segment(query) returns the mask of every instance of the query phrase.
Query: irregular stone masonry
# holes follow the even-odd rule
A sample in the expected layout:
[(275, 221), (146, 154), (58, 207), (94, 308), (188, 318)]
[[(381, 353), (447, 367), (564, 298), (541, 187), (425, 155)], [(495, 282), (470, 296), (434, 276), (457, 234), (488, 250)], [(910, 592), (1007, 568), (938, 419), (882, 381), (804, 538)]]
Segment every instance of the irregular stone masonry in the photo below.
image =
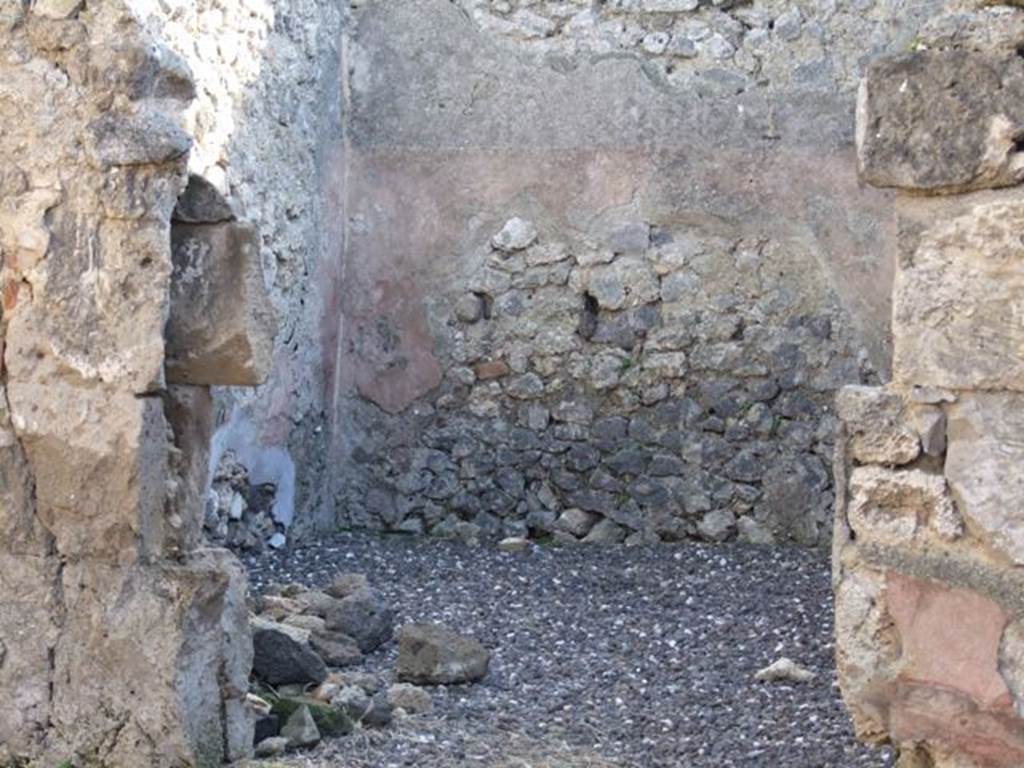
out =
[[(908, 49), (942, 3), (856, 3), (426, 2), (416, 4), (369, 2), (354, 5), (349, 43), (344, 279), (339, 289), (336, 500), (340, 525), (472, 538), (533, 535), (609, 541), (668, 539), (825, 542), (830, 525), (831, 392), (846, 383), (873, 384), (889, 369), (892, 266), (884, 256), (897, 234), (887, 223), (888, 194), (857, 185), (853, 147), (857, 80), (872, 55)], [(669, 55), (673, 40), (694, 42), (692, 58)], [(645, 36), (665, 44), (644, 49)]]
[[(886, 275), (881, 246), (898, 239), (901, 255), (895, 294), (894, 385), (843, 393), (836, 534), (840, 669), (861, 733), (946, 759), (951, 750), (983, 763), (1020, 764), (1021, 610), (1013, 565), (1024, 559), (1015, 511), (1020, 338), (1016, 327), (1020, 212), (1021, 12), (1003, 8), (933, 17), (940, 2), (740, 5), (687, 1), (350, 3), (357, 29), (342, 36), (343, 11), (332, 0), (0, 1), (0, 690), (0, 763), (182, 766), (244, 756), (252, 742), (244, 695), (250, 659), (241, 574), (228, 554), (203, 547), (203, 507), (211, 469), (232, 450), (245, 455), (248, 484), (276, 490), (253, 538), (298, 522), (351, 525), (472, 537), (529, 533), (606, 542), (685, 538), (822, 541), (833, 491), (824, 458), (833, 448), (829, 393), (845, 382), (872, 383), (886, 364), (885, 338), (871, 329)], [(886, 198), (845, 180), (853, 86), (870, 56), (892, 49), (910, 52), (872, 67), (860, 100), (861, 175), (871, 183), (954, 197), (900, 199), (898, 233), (875, 221)], [(238, 512), (242, 470), (222, 482), (210, 529)], [(208, 386), (262, 382), (271, 384), (236, 396)], [(284, 330), (272, 345), (266, 286)], [(970, 617), (971, 633), (945, 620), (950, 613)], [(181, 199), (190, 170), (202, 191)]]
[[(772, 0), (755, 4), (726, 0), (458, 0), (483, 29), (533, 52), (563, 59), (554, 65), (571, 69), (574, 57), (635, 56), (646, 62), (649, 74), (673, 84), (696, 83), (706, 91), (739, 93), (771, 81), (810, 84), (814, 79), (835, 77), (852, 85), (867, 51), (880, 51), (890, 46), (894, 32), (886, 4), (865, 0), (849, 3), (806, 3)], [(847, 40), (859, 40), (859, 46), (845, 47)], [(903, 10), (913, 16), (924, 9)]]
[[(463, 273), (437, 301), (440, 308), (431, 331), (446, 375), (434, 391), (403, 413), (388, 415), (365, 405), (363, 415), (375, 425), (360, 442), (356, 462), (367, 472), (367, 487), (351, 486), (347, 522), (409, 532), (494, 537), (525, 534), (585, 537), (602, 517), (635, 540), (682, 539), (819, 542), (833, 498), (828, 463), (834, 422), (826, 406), (835, 387), (872, 375), (847, 340), (851, 337), (838, 310), (805, 315), (798, 286), (777, 280), (778, 244), (730, 240), (690, 231), (667, 232), (637, 221), (611, 233), (604, 245), (551, 241), (530, 222), (514, 217), (491, 240), (466, 257)], [(361, 328), (360, 343), (387, 355), (386, 328)], [(363, 396), (388, 407), (379, 392), (367, 387)], [(581, 527), (571, 519), (579, 510), (591, 514)]]
[(883, 388), (846, 388), (838, 397), (841, 430), (835, 466), (838, 488), (834, 559), (838, 671), (843, 692), (861, 739), (898, 744), (902, 765), (939, 768), (1006, 767), (1024, 765), (1024, 654), (1022, 650), (1024, 535), (1021, 479), (1022, 360), (1019, 323), (1024, 246), (1020, 236), (1024, 197), (1017, 185), (1022, 179), (1018, 137), (1024, 133), (1024, 118), (1011, 95), (1019, 90), (1024, 67), (1018, 52), (1024, 41), (1024, 11), (1003, 9), (952, 14), (938, 19), (916, 51), (872, 64), (862, 87), (858, 131), (861, 170), (867, 180), (907, 190), (895, 204), (900, 233), (893, 321), (894, 346), (893, 383)]

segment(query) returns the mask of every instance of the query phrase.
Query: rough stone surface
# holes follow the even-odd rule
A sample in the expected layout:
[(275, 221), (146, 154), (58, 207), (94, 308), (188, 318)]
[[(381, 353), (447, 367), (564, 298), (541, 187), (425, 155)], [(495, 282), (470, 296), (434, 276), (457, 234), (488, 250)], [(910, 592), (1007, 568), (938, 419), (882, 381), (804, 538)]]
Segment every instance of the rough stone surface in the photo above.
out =
[(495, 248), (506, 253), (511, 253), (524, 250), (534, 243), (537, 238), (537, 231), (532, 222), (516, 217), (507, 221), (501, 231), (492, 238), (492, 243)]
[(848, 449), (851, 459), (859, 462), (892, 465), (903, 465), (914, 461), (921, 452), (920, 437), (906, 422), (903, 416), (903, 400), (899, 395), (881, 388), (852, 386), (842, 389), (837, 395), (837, 416), (849, 425)]
[(216, 224), (175, 224), (172, 228), (172, 247), (174, 267), (171, 284), (171, 310), (167, 328), (167, 374), (169, 381), (180, 384), (254, 386), (264, 383), (271, 370), (276, 323), (264, 286), (256, 230), (251, 226), (228, 222)]
[(81, 8), (83, 4), (83, 0), (35, 0), (32, 6), (33, 13), (51, 19), (63, 20), (75, 16)]
[(1024, 64), (1015, 53), (1000, 56), (961, 49), (918, 51), (901, 56), (881, 59), (868, 67), (858, 102), (858, 151), (862, 179), (877, 186), (946, 193), (1014, 185), (1024, 179), (1024, 163), (1015, 142), (1024, 126)]
[(281, 624), (255, 616), (251, 621), (254, 651), (253, 668), (254, 674), (271, 685), (291, 684), (320, 683), (327, 677), (327, 670), (323, 660), (310, 645), (310, 633), (297, 627)]
[(848, 480), (850, 497), (847, 512), (847, 519), (851, 529), (858, 537), (883, 539), (888, 543), (910, 543), (927, 529), (943, 538), (956, 539), (962, 531), (962, 522), (943, 476), (913, 469), (901, 471), (880, 467), (857, 467), (851, 472)]
[(255, 747), (254, 753), (256, 757), (261, 758), (279, 757), (285, 753), (290, 743), (288, 738), (280, 736), (278, 737), (269, 737), (258, 742)]
[(898, 635), (894, 632), (892, 619), (885, 601), (886, 582), (883, 574), (869, 567), (859, 567), (841, 575), (835, 586), (836, 663), (841, 689), (858, 737), (865, 742), (873, 744), (885, 743), (888, 737), (884, 708), (876, 693), (878, 681), (892, 678), (900, 650)]
[(755, 674), (755, 679), (761, 682), (784, 682), (805, 683), (814, 679), (815, 673), (784, 656)]
[(321, 741), (321, 735), (316, 724), (313, 719), (308, 706), (303, 705), (296, 709), (284, 724), (281, 731), (282, 737), (286, 739), (289, 747), (296, 748), (305, 748), (314, 746)]
[(170, 307), (172, 209), (186, 182), (185, 166), (193, 141), (180, 120), (194, 92), (188, 67), (140, 24), (129, 2), (85, 3), (50, 0), (0, 6), (0, 278), (0, 554), (4, 584), (0, 601), (0, 632), (5, 650), (0, 676), (5, 695), (0, 710), (0, 763), (56, 766), (68, 760), (99, 765), (208, 765), (246, 757), (252, 749), (253, 724), (244, 699), (253, 652), (246, 621), (245, 579), (227, 552), (201, 548), (201, 497), (213, 413), (205, 393), (167, 390), (164, 327)]
[(963, 396), (957, 403), (949, 406), (948, 450), (946, 464), (946, 475), (960, 511), (986, 544), (1017, 564), (1024, 563), (1024, 521), (1020, 501), (1024, 493), (1024, 483), (1016, 469), (1024, 457), (1024, 447), (1020, 440), (1024, 401), (1020, 395), (1008, 393), (976, 393)]
[[(0, 601), (1, 763), (177, 766), (243, 758), (253, 742), (245, 689), (250, 654), (242, 580), (225, 553), (203, 549), (201, 540), (280, 550), (313, 527), (341, 525), (460, 538), (644, 543), (691, 538), (823, 544), (836, 501), (837, 590), (871, 573), (846, 599), (848, 638), (866, 631), (851, 618), (858, 611), (905, 638), (898, 664), (856, 646), (841, 668), (863, 732), (881, 739), (887, 729), (924, 761), (954, 761), (958, 750), (997, 764), (1019, 762), (1016, 721), (1006, 704), (1016, 693), (1012, 603), (1003, 584), (1018, 558), (1014, 510), (992, 498), (1016, 499), (1012, 407), (977, 403), (1021, 390), (1016, 317), (1019, 200), (1013, 191), (904, 203), (891, 226), (888, 195), (858, 186), (852, 159), (857, 138), (865, 180), (931, 193), (958, 193), (1020, 182), (1020, 10), (975, 8), (936, 18), (940, 0), (855, 6), (662, 0), (428, 0), (412, 3), (259, 0), (179, 2), (41, 0), (0, 4), (0, 551), (6, 588)], [(364, 588), (342, 596), (289, 595), (303, 612), (273, 636), (316, 635), (335, 658), (356, 654), (337, 628), (368, 650), (391, 636), (388, 611)], [(887, 378), (890, 251), (898, 248), (894, 384), (844, 412), (835, 487), (827, 468), (834, 441), (833, 391)], [(977, 618), (977, 643), (936, 632), (935, 606)], [(911, 683), (951, 696), (921, 707), (906, 695)], [(855, 84), (868, 66), (857, 136), (850, 130)], [(934, 659), (957, 653), (971, 659), (948, 673)], [(237, 394), (194, 385), (261, 383)], [(909, 402), (911, 388), (951, 393)], [(376, 697), (376, 723), (391, 717), (385, 697)], [(970, 728), (942, 728), (966, 709)]]
[(229, 200), (224, 197), (210, 181), (196, 174), (190, 174), (186, 187), (177, 200), (172, 216), (172, 223), (195, 224), (217, 224), (236, 220), (236, 216)]
[(312, 648), (323, 660), (326, 664), (332, 667), (345, 667), (359, 664), (363, 659), (363, 653), (357, 642), (351, 637), (346, 634), (325, 630), (312, 630), (310, 637), (310, 644)]
[[(259, 288), (268, 294), (266, 307), (279, 321), (266, 385), (258, 388), (214, 390), (218, 415), (213, 466), (225, 450), (232, 450), (258, 485), (275, 484), (280, 516), (303, 530), (334, 525), (331, 494), (326, 482), (332, 420), (322, 417), (331, 400), (337, 337), (336, 287), (340, 269), (333, 254), (341, 248), (344, 195), (341, 185), (342, 45), (345, 8), (332, 0), (204, 0), (163, 3), (132, 0), (133, 7), (148, 29), (194, 77), (196, 98), (185, 114), (184, 126), (194, 141), (187, 163), (190, 175), (204, 180), (226, 203), (238, 220), (255, 229), (254, 264), (260, 268)], [(223, 217), (204, 213), (204, 224)], [(166, 91), (167, 77), (157, 82)]]
[(560, 530), (564, 531), (578, 538), (582, 538), (586, 536), (598, 521), (600, 519), (598, 515), (578, 509), (568, 509), (561, 514), (556, 522), (556, 527)]
[(370, 588), (362, 588), (339, 600), (328, 612), (325, 618), (328, 629), (347, 635), (352, 638), (364, 653), (369, 653), (391, 638), (394, 630), (394, 615), (392, 610), (382, 599), (378, 592)]
[(756, 540), (823, 544), (828, 540), (834, 391), (844, 384), (874, 384), (887, 373), (892, 265), (883, 255), (895, 241), (887, 195), (857, 185), (852, 117), (857, 80), (873, 56), (907, 49), (942, 3), (877, 3), (869, 10), (775, 2), (754, 6), (726, 3), (428, 0), (422, 3), (364, 3), (353, 9), (344, 266), (335, 408), (345, 482), (334, 487), (342, 526), (450, 535), (461, 524), (477, 525), (482, 539), (566, 534), (554, 524), (565, 510), (580, 509), (625, 528), (624, 538), (701, 539), (705, 515), (738, 521), (724, 530), (729, 539), (757, 526)]
[(422, 714), (429, 713), (433, 707), (433, 701), (430, 693), (420, 687), (407, 683), (398, 683), (391, 686), (387, 689), (388, 702), (396, 709), (400, 708), (409, 714)]
[(329, 595), (338, 599), (343, 599), (360, 590), (369, 588), (369, 583), (365, 574), (347, 572), (343, 572), (336, 575), (329, 585), (323, 590)]
[(491, 654), (476, 640), (464, 637), (441, 625), (435, 624), (411, 624), (403, 627), (399, 633), (399, 651), (395, 677), (400, 681), (422, 685), (445, 685), (471, 683), (482, 679), (487, 673)]
[(1016, 191), (969, 197), (940, 211), (908, 205), (902, 211), (908, 230), (928, 215), (937, 217), (914, 241), (913, 249), (901, 262), (895, 286), (893, 376), (899, 382), (953, 389), (1004, 389), (1020, 391), (1024, 384), (1024, 340), (1019, 325), (1005, 320), (1019, 312), (1024, 282), (1024, 247), (1018, 233), (1024, 221), (1024, 196)]
[(959, 49), (987, 53), (1016, 54), (1024, 37), (1024, 18), (1008, 4), (1002, 6), (962, 9), (939, 15), (927, 22), (918, 34), (919, 47), (941, 50)]

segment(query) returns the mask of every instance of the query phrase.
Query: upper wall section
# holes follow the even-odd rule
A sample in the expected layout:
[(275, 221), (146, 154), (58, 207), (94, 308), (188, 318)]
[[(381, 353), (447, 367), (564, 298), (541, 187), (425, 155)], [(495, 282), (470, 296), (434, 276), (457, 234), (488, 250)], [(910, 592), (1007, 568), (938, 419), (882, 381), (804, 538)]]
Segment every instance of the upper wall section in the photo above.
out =
[(869, 58), (888, 50), (906, 50), (937, 3), (879, 3), (856, 7), (767, 3), (732, 8), (692, 3), (427, 2), (366, 2), (354, 11), (345, 87), (349, 100), (344, 279), (336, 288), (341, 313), (337, 410), (343, 479), (338, 495), (343, 521), (406, 530), (448, 530), (462, 521), (491, 530), (552, 529), (554, 517), (576, 507), (609, 517), (637, 535), (770, 538), (819, 542), (831, 502), (829, 393), (843, 382), (865, 382), (887, 377), (892, 267), (885, 255), (895, 235), (887, 193), (861, 188), (855, 175), (854, 110), (857, 78)]
[(571, 68), (579, 61), (604, 56), (627, 56), (639, 58), (652, 76), (709, 94), (736, 94), (752, 88), (835, 91), (855, 84), (865, 60), (911, 39), (914, 29), (934, 12), (935, 3), (914, 4), (871, 0), (843, 3), (832, 0), (814, 3), (771, 0), (757, 3), (710, 0), (456, 0), (482, 29), (545, 59), (554, 68)]

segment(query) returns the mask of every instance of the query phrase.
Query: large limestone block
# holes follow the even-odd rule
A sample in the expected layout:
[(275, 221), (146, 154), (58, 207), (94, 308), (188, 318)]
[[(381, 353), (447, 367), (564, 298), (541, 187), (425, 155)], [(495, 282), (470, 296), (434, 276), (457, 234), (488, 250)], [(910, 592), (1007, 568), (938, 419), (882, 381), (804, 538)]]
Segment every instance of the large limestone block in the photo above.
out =
[[(997, 389), (1024, 390), (1024, 245), (1019, 234), (1024, 226), (1024, 196), (1016, 192), (998, 195), (986, 194), (970, 198), (965, 206), (954, 206), (956, 213), (947, 217), (951, 207), (940, 205), (940, 222), (904, 239), (910, 246), (897, 273), (894, 291), (894, 380), (905, 384), (961, 389)], [(923, 219), (929, 215), (928, 206), (907, 212), (907, 219)], [(913, 230), (914, 222), (904, 228)]]
[(1024, 461), (1024, 395), (1001, 393), (975, 393), (964, 395), (955, 403), (948, 406), (948, 445), (945, 473), (958, 507), (974, 532), (985, 537), (989, 545), (1017, 564), (1024, 564), (1024, 475), (1021, 471)]
[(229, 752), (242, 757), (251, 744), (252, 726), (245, 717), (244, 700), (252, 651), (244, 610), (244, 578), (228, 554), (212, 553), (182, 566), (120, 568), (86, 562), (65, 568), (62, 583), (68, 614), (54, 654), (54, 684), (50, 750), (54, 756), (76, 754), (89, 764), (163, 768), (220, 765)]
[(160, 556), (167, 533), (165, 516), (167, 452), (167, 429), (161, 400), (103, 388), (86, 389), (56, 382), (50, 385), (9, 382), (8, 389), (13, 424), (19, 434), (35, 478), (36, 509), (40, 521), (55, 538), (57, 551), (68, 559), (91, 558), (125, 565), (140, 557)]
[(910, 463), (920, 455), (921, 447), (919, 434), (907, 424), (903, 414), (903, 399), (899, 394), (880, 387), (846, 386), (836, 396), (837, 415), (844, 423), (848, 437), (847, 451), (851, 459), (858, 462), (888, 465), (901, 465)]
[(875, 539), (890, 544), (909, 543), (929, 529), (943, 539), (956, 539), (962, 531), (961, 522), (949, 494), (945, 478), (941, 475), (928, 473), (917, 469), (895, 470), (882, 467), (866, 466), (853, 469), (849, 477), (850, 499), (847, 509), (848, 523), (859, 539)]
[(63, 205), (52, 212), (50, 254), (32, 269), (24, 269), (23, 280), (32, 288), (21, 287), (12, 306), (4, 306), (10, 315), (4, 355), (10, 381), (44, 381), (73, 378), (92, 383), (117, 385), (139, 394), (162, 388), (164, 352), (163, 332), (167, 311), (170, 274), (169, 223), (106, 219), (85, 230), (80, 215)]
[(57, 639), (60, 603), (58, 586), (59, 563), (56, 558), (0, 554), (0, 690), (3, 694), (0, 698), (0, 764), (14, 755), (34, 755), (42, 748), (41, 740), (50, 717), (50, 698), (51, 668), (49, 654)]
[(857, 113), (857, 139), (860, 170), (863, 180), (873, 185), (936, 192), (957, 192), (1014, 185), (1024, 178), (1024, 155), (1017, 151), (1016, 138), (1024, 128), (1024, 61), (1014, 55), (993, 56), (962, 50), (922, 51), (879, 60), (870, 65), (860, 88)]
[(183, 384), (253, 386), (263, 383), (269, 374), (272, 359), (276, 322), (263, 279), (259, 253), (258, 231), (250, 225), (229, 222), (203, 225), (175, 224), (172, 229), (173, 269), (170, 316), (167, 326), (167, 375), (170, 382)]

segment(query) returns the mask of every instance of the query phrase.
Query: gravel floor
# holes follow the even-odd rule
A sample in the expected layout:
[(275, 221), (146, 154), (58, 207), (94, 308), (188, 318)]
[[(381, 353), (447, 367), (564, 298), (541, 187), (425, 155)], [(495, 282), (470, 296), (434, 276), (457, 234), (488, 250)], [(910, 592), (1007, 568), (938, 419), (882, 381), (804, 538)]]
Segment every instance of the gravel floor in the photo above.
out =
[[(857, 745), (840, 702), (832, 662), (832, 622), (828, 562), (821, 554), (791, 549), (688, 545), (628, 548), (540, 547), (519, 555), (434, 540), (342, 534), (310, 547), (248, 560), (254, 589), (287, 580), (322, 586), (339, 570), (364, 572), (395, 606), (399, 621), (436, 620), (477, 638), (494, 651), (489, 678), (476, 686), (433, 689), (436, 710), (432, 716), (408, 719), (390, 729), (335, 741), (279, 765), (360, 768), (475, 766), (483, 768), (553, 768), (623, 766), (631, 768), (694, 768), (709, 767), (838, 768), (892, 765), (892, 756)], [(784, 655), (819, 673), (807, 685), (755, 683), (754, 672)], [(385, 674), (394, 666), (394, 643), (367, 659), (366, 669)]]

